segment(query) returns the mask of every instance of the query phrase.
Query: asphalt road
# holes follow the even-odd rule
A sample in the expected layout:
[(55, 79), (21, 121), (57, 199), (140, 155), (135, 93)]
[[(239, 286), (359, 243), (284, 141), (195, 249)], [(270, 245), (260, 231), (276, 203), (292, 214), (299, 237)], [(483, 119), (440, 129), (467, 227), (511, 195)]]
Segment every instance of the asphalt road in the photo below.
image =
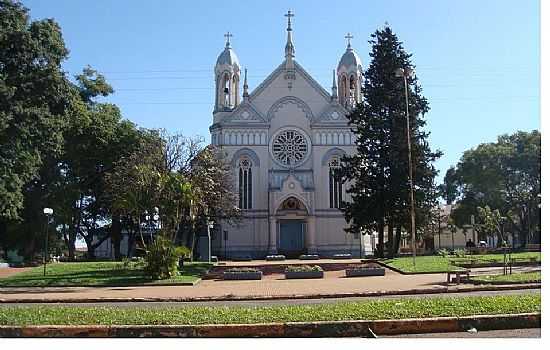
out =
[(344, 302), (355, 302), (376, 299), (415, 298), (454, 297), (488, 296), (501, 295), (536, 294), (540, 294), (540, 289), (525, 289), (523, 290), (495, 291), (485, 291), (462, 293), (449, 293), (387, 296), (365, 297), (333, 298), (315, 299), (293, 299), (271, 300), (223, 301), (208, 301), (186, 302), (111, 302), (89, 303), (0, 303), (0, 308), (5, 307), (23, 307), (37, 305), (53, 305), (76, 306), (94, 306), (117, 307), (164, 307), (168, 306), (173, 307), (200, 306), (260, 306), (283, 305), (301, 305), (322, 304)]
[(378, 338), (541, 338), (541, 328), (528, 328), (526, 329), (498, 330), (482, 331), (473, 333), (467, 332), (436, 333), (416, 334), (407, 334), (392, 336), (381, 336)]

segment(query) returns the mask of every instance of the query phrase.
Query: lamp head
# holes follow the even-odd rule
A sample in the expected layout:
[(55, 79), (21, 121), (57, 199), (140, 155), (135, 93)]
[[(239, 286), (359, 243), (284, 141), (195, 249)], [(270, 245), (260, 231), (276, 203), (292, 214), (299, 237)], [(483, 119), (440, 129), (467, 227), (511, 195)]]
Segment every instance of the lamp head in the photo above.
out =
[(51, 208), (44, 208), (43, 211), (44, 214), (47, 215), (52, 215), (53, 213), (53, 209)]
[(408, 68), (397, 68), (394, 72), (395, 76), (397, 77), (401, 77), (405, 76), (408, 78), (412, 77), (414, 76), (414, 72), (412, 69)]

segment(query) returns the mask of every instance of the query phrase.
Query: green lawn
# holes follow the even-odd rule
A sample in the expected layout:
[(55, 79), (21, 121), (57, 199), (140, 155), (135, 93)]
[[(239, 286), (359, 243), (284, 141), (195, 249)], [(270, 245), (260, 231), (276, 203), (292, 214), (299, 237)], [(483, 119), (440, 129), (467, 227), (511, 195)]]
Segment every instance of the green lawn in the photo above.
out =
[(228, 324), (245, 324), (283, 322), (330, 321), (349, 320), (365, 320), (421, 318), (444, 316), (465, 316), (485, 314), (512, 314), (541, 311), (541, 294), (533, 295), (488, 296), (482, 297), (446, 297), (394, 299), (382, 299), (357, 302), (347, 302), (307, 305), (292, 305), (260, 307), (225, 306), (207, 307), (179, 306), (146, 307), (140, 306), (125, 308), (110, 307), (60, 306), (17, 306), (3, 307), (0, 313), (0, 325), (142, 325), (146, 324), (163, 325)]
[[(390, 259), (383, 259), (381, 261), (390, 266), (405, 272), (434, 272), (458, 270), (462, 270), (462, 268), (451, 265), (450, 261), (453, 259), (461, 259), (453, 256), (446, 257), (436, 256), (416, 256), (416, 268), (414, 268), (412, 257), (408, 256), (406, 257), (401, 257)], [(503, 254), (487, 254), (485, 255), (479, 255), (467, 256), (467, 258), (474, 258), (482, 262), (489, 262), (494, 259), (497, 259), (501, 263), (503, 259)], [(536, 257), (540, 262), (541, 256), (541, 252), (522, 252), (520, 253), (513, 253), (511, 258), (525, 258)]]
[(131, 267), (126, 267), (120, 262), (71, 262), (69, 263), (53, 263), (47, 265), (47, 274), (43, 277), (43, 267), (36, 267), (29, 271), (20, 273), (6, 278), (0, 278), (0, 287), (25, 287), (48, 286), (119, 286), (153, 284), (182, 284), (193, 282), (200, 278), (201, 273), (207, 270), (211, 265), (206, 263), (188, 263), (180, 275), (175, 278), (166, 280), (151, 280), (145, 276), (142, 268)]
[(537, 272), (515, 273), (509, 275), (505, 275), (501, 274), (497, 275), (489, 275), (475, 276), (471, 277), (472, 280), (480, 282), (495, 283), (501, 283), (508, 282), (512, 283), (541, 282), (541, 272), (539, 271)]

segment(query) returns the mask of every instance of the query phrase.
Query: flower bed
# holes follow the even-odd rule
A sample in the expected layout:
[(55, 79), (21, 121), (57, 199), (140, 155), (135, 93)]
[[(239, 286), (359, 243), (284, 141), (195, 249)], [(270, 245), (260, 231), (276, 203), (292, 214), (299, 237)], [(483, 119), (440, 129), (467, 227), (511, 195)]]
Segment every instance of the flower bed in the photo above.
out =
[(385, 274), (385, 269), (376, 265), (360, 265), (362, 266), (355, 267), (348, 269), (344, 270), (346, 271), (346, 277), (350, 277), (371, 276), (384, 276)]
[(232, 268), (225, 271), (224, 270), (223, 277), (224, 280), (260, 280), (262, 277), (262, 271), (254, 268), (248, 268)]
[(285, 271), (285, 279), (303, 279), (320, 278), (324, 278), (324, 273), (321, 267), (317, 265), (312, 266), (304, 265), (298, 265), (294, 266), (288, 266)]
[(299, 258), (301, 260), (319, 260), (319, 255), (315, 254), (306, 254), (304, 255), (300, 255)]
[(266, 255), (266, 260), (269, 261), (283, 261), (287, 258), (286, 257), (285, 255), (268, 255), (267, 257)]

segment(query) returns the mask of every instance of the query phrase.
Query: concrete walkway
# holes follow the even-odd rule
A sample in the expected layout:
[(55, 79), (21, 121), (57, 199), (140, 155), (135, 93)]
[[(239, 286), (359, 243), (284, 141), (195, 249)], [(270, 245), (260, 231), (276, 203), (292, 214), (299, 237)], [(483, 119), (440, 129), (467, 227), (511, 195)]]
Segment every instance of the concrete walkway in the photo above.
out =
[[(334, 271), (325, 271), (325, 277), (321, 279), (286, 280), (283, 274), (277, 273), (265, 275), (262, 280), (244, 281), (204, 280), (194, 286), (149, 286), (127, 287), (52, 287), (0, 288), (0, 300), (12, 300), (23, 299), (40, 301), (45, 300), (91, 299), (104, 298), (155, 298), (178, 299), (234, 297), (283, 297), (340, 294), (418, 290), (423, 290), (427, 292), (438, 290), (447, 290), (446, 274), (433, 274), (403, 275), (386, 268), (386, 276), (346, 278), (344, 270)], [(491, 273), (499, 273), (501, 268), (472, 269), (472, 275)], [(252, 262), (232, 262), (233, 266), (250, 266)], [(451, 289), (460, 289), (472, 287), (467, 285), (456, 286), (451, 283)], [(349, 263), (351, 260), (336, 260), (330, 262)], [(268, 262), (262, 261), (261, 264), (281, 264), (281, 262)], [(311, 263), (328, 263), (323, 261), (311, 261)], [(525, 271), (530, 271), (534, 268), (524, 268)], [(304, 261), (296, 260), (296, 263), (304, 263)], [(284, 261), (285, 265), (294, 261)], [(17, 269), (19, 273), (23, 269)]]
[(60, 300), (70, 298), (167, 298), (190, 298), (235, 296), (239, 297), (248, 296), (283, 296), (370, 292), (396, 290), (428, 289), (446, 288), (445, 282), (446, 274), (435, 274), (410, 276), (404, 276), (390, 270), (386, 270), (386, 276), (345, 278), (345, 271), (333, 271), (325, 272), (325, 278), (321, 279), (299, 280), (286, 280), (282, 274), (272, 274), (259, 281), (239, 281), (205, 280), (194, 286), (151, 286), (129, 287), (65, 287), (23, 288), (0, 288), (0, 298), (5, 300), (22, 298), (35, 300), (46, 299)]
[[(68, 287), (0, 288), (0, 299), (7, 300), (25, 299), (34, 301), (49, 300), (87, 299), (108, 298), (162, 298), (171, 299), (237, 297), (290, 297), (298, 295), (319, 295), (411, 290), (421, 290), (430, 291), (447, 289), (445, 274), (403, 275), (386, 269), (386, 276), (345, 278), (345, 271), (333, 271), (325, 272), (325, 278), (321, 279), (299, 280), (286, 280), (282, 274), (272, 274), (259, 281), (239, 281), (205, 280), (194, 286), (151, 286), (129, 287)], [(452, 286), (452, 289), (471, 288), (467, 285)]]

